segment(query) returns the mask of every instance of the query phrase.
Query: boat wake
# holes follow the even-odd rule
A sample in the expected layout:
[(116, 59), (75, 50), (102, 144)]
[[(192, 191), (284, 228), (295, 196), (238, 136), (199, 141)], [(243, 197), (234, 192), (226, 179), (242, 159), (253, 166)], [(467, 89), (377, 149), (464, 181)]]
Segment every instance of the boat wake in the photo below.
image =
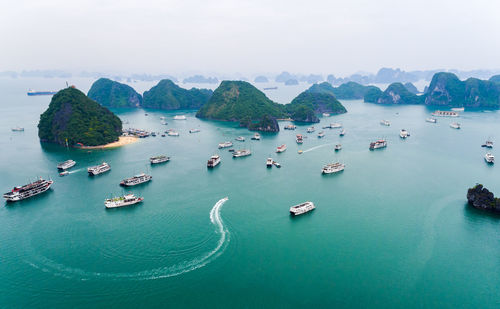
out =
[(83, 170), (83, 168), (79, 168), (81, 169), (72, 170), (74, 171), (69, 171), (69, 174), (73, 174), (79, 172)]
[(220, 213), (221, 208), (228, 198), (226, 197), (216, 203), (210, 212), (210, 220), (212, 224), (216, 226), (216, 233), (220, 235), (219, 239), (215, 248), (209, 252), (197, 258), (174, 265), (161, 267), (137, 272), (112, 273), (87, 271), (83, 269), (70, 267), (56, 262), (43, 256), (36, 256), (40, 263), (28, 262), (31, 266), (45, 272), (50, 272), (57, 276), (68, 278), (77, 278), (81, 280), (88, 280), (105, 278), (110, 279), (150, 280), (177, 276), (203, 267), (214, 260), (223, 253), (229, 241), (230, 236), (229, 232), (224, 225)]
[(328, 146), (335, 145), (332, 143), (327, 143), (329, 144), (324, 144), (317, 146), (311, 148), (303, 151), (303, 153), (309, 152), (323, 147)]

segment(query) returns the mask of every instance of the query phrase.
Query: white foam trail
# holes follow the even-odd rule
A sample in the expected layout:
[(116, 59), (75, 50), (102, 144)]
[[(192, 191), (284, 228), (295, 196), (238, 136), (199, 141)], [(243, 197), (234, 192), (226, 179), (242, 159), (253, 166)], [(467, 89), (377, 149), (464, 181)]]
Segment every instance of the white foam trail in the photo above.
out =
[(69, 171), (69, 174), (71, 174), (79, 172), (84, 169), (82, 169), (81, 167), (81, 169), (73, 170), (74, 171)]
[(320, 148), (331, 145), (333, 145), (333, 143), (328, 143), (330, 144), (325, 144), (313, 147), (302, 152), (304, 153)]
[(98, 278), (119, 279), (142, 280), (148, 280), (172, 277), (198, 269), (206, 265), (214, 260), (223, 253), (229, 241), (229, 232), (224, 226), (223, 221), (220, 215), (220, 210), (223, 205), (228, 199), (227, 196), (216, 203), (210, 212), (210, 219), (212, 223), (217, 226), (216, 232), (220, 235), (217, 245), (214, 249), (198, 258), (171, 266), (160, 267), (153, 269), (136, 272), (120, 273), (92, 272), (77, 268), (73, 268), (53, 261), (43, 256), (37, 257), (43, 265), (40, 266), (31, 262), (26, 262), (31, 266), (45, 272), (50, 272), (57, 276), (72, 277), (79, 277), (80, 280), (88, 280)]

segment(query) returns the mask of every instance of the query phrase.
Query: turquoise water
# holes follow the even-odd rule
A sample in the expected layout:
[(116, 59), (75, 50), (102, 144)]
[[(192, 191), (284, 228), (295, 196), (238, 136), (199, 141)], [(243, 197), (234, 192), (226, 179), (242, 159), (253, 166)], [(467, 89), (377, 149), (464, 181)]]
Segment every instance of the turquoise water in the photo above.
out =
[[(249, 141), (253, 133), (229, 123), (198, 120), (192, 111), (186, 111), (187, 121), (173, 121), (175, 113), (135, 110), (114, 110), (129, 126), (160, 131), (175, 127), (181, 137), (152, 137), (118, 149), (85, 151), (39, 144), (36, 127), (40, 113), (48, 106), (50, 97), (26, 97), (26, 88), (49, 89), (57, 80), (0, 80), (0, 139), (1, 189), (5, 192), (38, 176), (51, 177), (55, 182), (51, 191), (36, 198), (0, 207), (0, 307), (167, 307), (406, 307), (499, 307), (500, 299), (497, 289), (500, 282), (500, 218), (466, 207), (466, 189), (479, 181), (500, 196), (500, 178), (495, 166), (487, 166), (483, 159), (486, 150), (480, 146), (488, 137), (498, 142), (499, 112), (466, 112), (458, 120), (462, 125), (461, 131), (449, 128), (450, 119), (438, 119), (437, 125), (424, 122), (431, 110), (421, 106), (379, 106), (358, 101), (344, 101), (348, 114), (323, 119), (317, 128), (332, 122), (341, 122), (347, 130), (346, 137), (338, 137), (338, 130), (327, 130), (324, 139), (305, 133), (307, 126), (274, 134), (263, 134), (262, 141)], [(108, 211), (104, 209), (103, 199), (130, 191), (146, 199), (142, 205)], [(119, 180), (141, 172), (153, 174), (153, 182), (131, 189), (119, 188)], [(232, 139), (236, 148), (247, 147), (253, 151), (250, 157), (233, 159), (227, 150), (217, 150), (217, 143)], [(313, 213), (292, 219), (287, 212), (290, 206), (306, 200), (314, 201), (317, 208)], [(111, 164), (111, 172), (92, 178), (87, 176), (85, 168), (103, 161)], [(78, 162), (68, 177), (57, 177), (56, 163), (71, 158)], [(336, 161), (346, 163), (346, 170), (340, 174), (321, 176), (322, 165)], [(148, 157), (166, 153), (172, 160), (164, 165), (150, 167)], [(369, 141), (386, 137), (389, 147), (376, 151), (368, 151)], [(222, 164), (213, 170), (207, 170), (206, 161), (214, 152), (222, 155)], [(282, 169), (264, 167), (268, 155), (281, 163)], [(294, 137), (298, 132), (308, 136), (302, 146), (296, 145)], [(274, 153), (275, 147), (285, 143), (289, 149), (280, 155)], [(398, 134), (403, 127), (412, 135), (406, 140), (400, 140)], [(11, 132), (10, 127), (25, 126), (25, 132)], [(239, 134), (248, 138), (243, 144), (233, 140)], [(344, 148), (336, 154), (332, 148), (340, 141)], [(380, 126), (380, 119), (391, 120), (391, 127)], [(161, 126), (159, 116), (167, 116), (168, 126)], [(189, 134), (189, 128), (199, 128), (201, 133)], [(227, 196), (230, 200), (217, 206), (218, 201)], [(79, 81), (87, 88), (90, 81)]]

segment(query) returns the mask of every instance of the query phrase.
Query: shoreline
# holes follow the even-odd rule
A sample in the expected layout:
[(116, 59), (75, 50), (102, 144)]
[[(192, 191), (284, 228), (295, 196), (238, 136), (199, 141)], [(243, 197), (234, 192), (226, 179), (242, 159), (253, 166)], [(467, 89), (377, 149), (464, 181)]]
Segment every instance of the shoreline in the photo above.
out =
[(117, 141), (103, 145), (97, 146), (82, 146), (77, 148), (84, 149), (104, 149), (121, 147), (127, 145), (132, 144), (138, 141), (138, 137), (132, 136), (120, 136), (118, 141)]

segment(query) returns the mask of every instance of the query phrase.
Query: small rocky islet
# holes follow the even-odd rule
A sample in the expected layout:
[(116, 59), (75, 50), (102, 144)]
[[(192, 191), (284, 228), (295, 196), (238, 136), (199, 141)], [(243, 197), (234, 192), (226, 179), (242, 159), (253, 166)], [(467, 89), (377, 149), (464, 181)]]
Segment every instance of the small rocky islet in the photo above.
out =
[(467, 200), (469, 205), (477, 209), (491, 211), (491, 212), (500, 213), (500, 198), (496, 198), (493, 193), (488, 190), (489, 189), (484, 188), (482, 184), (476, 184), (473, 188), (469, 188), (467, 194)]

